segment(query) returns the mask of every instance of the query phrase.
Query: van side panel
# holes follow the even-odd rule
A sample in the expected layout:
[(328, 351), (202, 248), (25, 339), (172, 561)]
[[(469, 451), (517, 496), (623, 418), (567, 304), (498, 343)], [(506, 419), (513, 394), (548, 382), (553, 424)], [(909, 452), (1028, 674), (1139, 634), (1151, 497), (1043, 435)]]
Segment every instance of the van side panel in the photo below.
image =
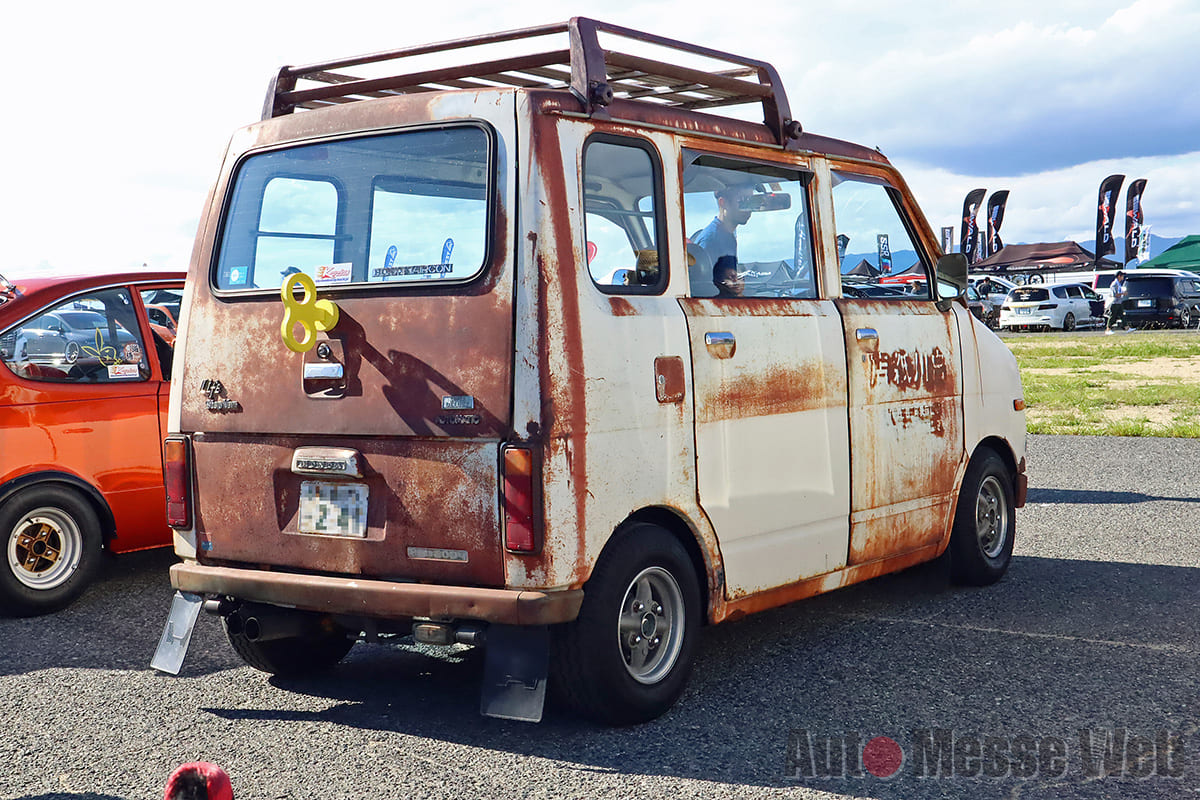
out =
[[(695, 498), (690, 361), (686, 325), (673, 293), (686, 291), (687, 274), (676, 265), (683, 256), (683, 232), (677, 192), (677, 159), (671, 137), (629, 130), (619, 125), (603, 125), (536, 115), (532, 117), (522, 222), (530, 264), (540, 280), (536, 316), (536, 368), (542, 402), (536, 428), (543, 448), (544, 551), (538, 556), (507, 555), (507, 578), (510, 587), (578, 586), (585, 582), (599, 553), (620, 524), (639, 509), (659, 506), (691, 522), (701, 516)], [(593, 284), (587, 268), (579, 171), (585, 139), (594, 131), (634, 136), (657, 145), (666, 175), (666, 208), (671, 282), (662, 296), (604, 294)], [(659, 400), (657, 371), (665, 362), (682, 366), (668, 399)], [(531, 370), (518, 363), (516, 398), (530, 393)], [(517, 331), (529, 330), (533, 321), (520, 313)], [(518, 413), (513, 423), (519, 434), (522, 422)]]

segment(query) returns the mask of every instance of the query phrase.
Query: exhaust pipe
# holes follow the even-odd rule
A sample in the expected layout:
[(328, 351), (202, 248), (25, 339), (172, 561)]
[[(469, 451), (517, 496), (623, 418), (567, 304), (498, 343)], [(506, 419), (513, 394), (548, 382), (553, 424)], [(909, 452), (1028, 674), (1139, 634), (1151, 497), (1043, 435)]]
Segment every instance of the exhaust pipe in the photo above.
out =
[[(291, 638), (321, 632), (324, 617), (308, 612), (282, 609), (270, 606), (260, 605), (256, 606), (245, 606), (238, 612), (227, 618), (232, 633), (237, 626), (237, 632), (245, 636), (250, 642), (260, 642)], [(238, 620), (241, 625), (234, 625), (232, 620)]]

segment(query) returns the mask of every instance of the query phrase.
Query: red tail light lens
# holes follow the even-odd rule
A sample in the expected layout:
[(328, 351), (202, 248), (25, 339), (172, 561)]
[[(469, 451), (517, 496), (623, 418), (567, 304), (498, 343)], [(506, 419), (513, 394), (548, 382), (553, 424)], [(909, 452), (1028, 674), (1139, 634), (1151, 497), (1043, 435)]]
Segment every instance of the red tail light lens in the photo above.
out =
[(170, 527), (180, 529), (190, 528), (191, 522), (190, 474), (190, 451), (188, 439), (184, 437), (168, 437), (164, 442), (164, 480), (166, 492), (167, 520)]
[(538, 544), (534, 526), (534, 463), (532, 450), (520, 447), (508, 447), (503, 452), (502, 474), (505, 547), (511, 551), (525, 553), (536, 552)]

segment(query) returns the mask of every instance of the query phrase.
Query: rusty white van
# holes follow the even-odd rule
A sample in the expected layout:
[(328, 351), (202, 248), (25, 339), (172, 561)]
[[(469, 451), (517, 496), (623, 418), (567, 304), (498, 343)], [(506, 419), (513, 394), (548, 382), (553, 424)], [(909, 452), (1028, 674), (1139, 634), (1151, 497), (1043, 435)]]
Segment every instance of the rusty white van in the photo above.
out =
[[(1026, 498), (1024, 402), (1014, 357), (965, 307), (966, 260), (939, 254), (938, 242), (901, 177), (878, 151), (802, 132), (772, 65), (762, 61), (580, 18), (559, 24), (280, 70), (271, 83), (262, 120), (235, 133), (199, 230), (180, 330), (165, 453), (169, 514), (180, 562), (170, 569), (176, 596), (154, 666), (177, 673), (200, 610), (220, 615), (232, 646), (250, 666), (281, 675), (330, 668), (360, 640), (484, 647), (483, 714), (539, 720), (547, 687), (580, 713), (614, 725), (646, 721), (668, 710), (682, 692), (704, 627), (935, 559), (948, 550), (955, 578), (977, 586), (999, 580), (1011, 562), (1015, 511)], [(760, 107), (764, 121), (747, 122), (722, 113), (733, 105)], [(924, 275), (900, 289), (870, 278), (871, 273)], [(522, 55), (476, 53), (497, 44), (522, 47)], [(869, 277), (842, 281), (863, 260)]]

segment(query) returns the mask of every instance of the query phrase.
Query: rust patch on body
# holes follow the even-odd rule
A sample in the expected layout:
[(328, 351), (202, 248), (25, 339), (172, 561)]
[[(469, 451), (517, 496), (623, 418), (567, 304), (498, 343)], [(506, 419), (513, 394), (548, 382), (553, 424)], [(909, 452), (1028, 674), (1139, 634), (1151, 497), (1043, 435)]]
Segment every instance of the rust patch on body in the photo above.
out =
[(609, 296), (608, 299), (613, 316), (634, 316), (638, 315), (638, 311), (626, 298)]

